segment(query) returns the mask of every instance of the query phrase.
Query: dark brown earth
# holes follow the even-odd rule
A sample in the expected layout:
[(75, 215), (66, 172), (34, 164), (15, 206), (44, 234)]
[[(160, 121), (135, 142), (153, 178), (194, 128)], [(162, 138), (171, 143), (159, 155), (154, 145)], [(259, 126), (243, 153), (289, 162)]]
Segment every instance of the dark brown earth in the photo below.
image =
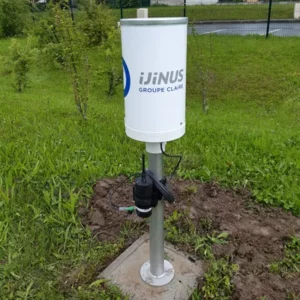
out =
[[(216, 258), (229, 257), (233, 263), (238, 264), (239, 268), (233, 279), (235, 285), (232, 299), (243, 299), (247, 300), (262, 299), (288, 299), (288, 294), (300, 295), (300, 276), (282, 276), (271, 272), (269, 266), (274, 262), (282, 260), (284, 256), (284, 246), (290, 235), (300, 236), (300, 219), (279, 208), (264, 207), (254, 203), (249, 192), (243, 189), (235, 191), (223, 189), (214, 183), (204, 184), (198, 181), (190, 181), (176, 180), (170, 184), (176, 197), (176, 202), (172, 205), (166, 204), (166, 215), (170, 215), (175, 210), (188, 210), (191, 219), (196, 223), (203, 219), (210, 220), (211, 229), (217, 231), (227, 231), (229, 235), (227, 245), (213, 245), (213, 252)], [(94, 195), (89, 204), (89, 209), (80, 208), (79, 213), (84, 224), (89, 227), (99, 240), (113, 240), (117, 238), (121, 227), (126, 220), (141, 221), (135, 214), (130, 215), (116, 210), (109, 204), (108, 197), (111, 193), (125, 178), (121, 177), (116, 179), (106, 179), (98, 181), (94, 187)], [(121, 184), (112, 197), (112, 202), (121, 206), (133, 205), (132, 198), (132, 183)]]

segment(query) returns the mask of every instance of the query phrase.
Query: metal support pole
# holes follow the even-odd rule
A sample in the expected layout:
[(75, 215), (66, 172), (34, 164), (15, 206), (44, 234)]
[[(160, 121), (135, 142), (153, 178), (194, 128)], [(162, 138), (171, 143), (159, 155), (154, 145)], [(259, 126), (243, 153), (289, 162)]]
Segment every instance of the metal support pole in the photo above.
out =
[(270, 21), (271, 17), (272, 5), (272, 0), (269, 0), (269, 5), (268, 14), (267, 27), (266, 34), (266, 38), (268, 38), (269, 34)]
[[(162, 286), (168, 284), (174, 278), (175, 274), (175, 270), (171, 263), (164, 259), (164, 200), (160, 200), (155, 208), (152, 208), (152, 214), (150, 218), (150, 260), (142, 265), (140, 272), (141, 276), (144, 281), (149, 284), (153, 286)], [(147, 143), (148, 161), (148, 168), (155, 175), (156, 179), (161, 180), (163, 177), (163, 158), (160, 147), (160, 143)]]
[[(164, 272), (164, 201), (159, 201), (156, 207), (152, 209), (152, 214), (150, 218), (150, 271), (153, 276), (161, 276)], [(152, 171), (157, 179), (160, 180), (163, 178), (163, 162), (162, 153), (156, 154), (148, 153), (148, 167), (150, 171)]]
[(184, 0), (184, 17), (186, 17), (186, 0)]

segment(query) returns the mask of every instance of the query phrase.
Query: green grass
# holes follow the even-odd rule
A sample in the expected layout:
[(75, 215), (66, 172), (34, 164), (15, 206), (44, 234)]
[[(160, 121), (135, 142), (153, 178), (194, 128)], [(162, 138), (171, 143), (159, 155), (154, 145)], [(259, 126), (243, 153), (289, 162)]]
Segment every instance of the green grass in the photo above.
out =
[[(90, 233), (82, 227), (77, 216), (76, 209), (79, 199), (87, 200), (92, 192), (92, 186), (98, 178), (139, 171), (140, 157), (145, 145), (126, 138), (123, 121), (124, 111), (121, 87), (111, 102), (106, 100), (103, 89), (98, 83), (99, 78), (94, 75), (87, 121), (82, 121), (73, 102), (71, 86), (64, 72), (47, 68), (41, 59), (30, 71), (30, 85), (22, 94), (14, 92), (11, 76), (1, 73), (0, 83), (0, 299), (115, 299), (121, 294), (103, 283), (94, 283), (97, 272), (124, 248), (124, 238), (115, 243), (99, 243), (93, 240)], [(300, 214), (300, 140), (299, 136), (300, 126), (300, 64), (299, 57), (300, 40), (295, 38), (273, 38), (266, 40), (262, 37), (203, 36), (196, 38), (190, 36), (188, 62), (187, 131), (182, 139), (168, 144), (167, 151), (173, 153), (182, 153), (184, 157), (178, 175), (184, 178), (198, 178), (205, 181), (215, 179), (224, 186), (234, 187), (247, 186), (259, 202), (280, 206), (296, 214)], [(202, 114), (199, 68), (204, 72), (209, 108), (209, 114)], [(91, 51), (92, 75), (102, 62), (98, 50)], [(0, 40), (0, 55), (6, 56), (11, 40)], [(74, 285), (63, 284), (76, 273)], [(173, 163), (166, 160), (166, 172), (170, 172)]]
[(209, 265), (208, 269), (205, 273), (203, 283), (192, 293), (192, 300), (209, 299), (229, 299), (234, 286), (232, 282), (233, 276), (238, 269), (237, 265), (231, 263), (225, 259), (215, 259), (212, 249), (212, 244), (226, 244), (227, 242), (228, 232), (215, 232), (210, 227), (209, 220), (203, 218), (199, 223), (194, 224), (191, 220), (187, 212), (181, 212), (175, 211), (165, 222), (165, 232), (166, 240), (177, 246), (179, 245), (189, 252), (201, 259), (206, 261)]
[(238, 270), (238, 265), (230, 263), (225, 259), (221, 259), (217, 260), (213, 260), (210, 265), (209, 269), (207, 271), (204, 275), (203, 285), (200, 290), (195, 290), (192, 295), (192, 300), (211, 299), (218, 299), (227, 300), (232, 299), (231, 295), (234, 287), (233, 280), (232, 280), (234, 275)]
[[(168, 241), (176, 245), (183, 247), (188, 251), (193, 253), (202, 259), (213, 259), (213, 254), (211, 246), (214, 244), (226, 244), (227, 242), (228, 232), (209, 232), (205, 235), (200, 234), (199, 230), (191, 220), (186, 212), (181, 212), (175, 211), (165, 222), (165, 236)], [(205, 226), (201, 226), (201, 232), (206, 231), (212, 231), (206, 229)]]
[[(268, 4), (241, 5), (237, 4), (238, 5), (209, 5), (187, 6), (186, 15), (189, 19), (189, 21), (232, 20), (267, 20), (268, 16)], [(167, 6), (157, 7), (149, 7), (149, 17), (176, 17), (183, 16), (183, 6)], [(293, 19), (294, 4), (289, 4), (283, 5), (277, 4), (273, 4), (272, 13), (272, 19)], [(124, 18), (136, 18), (136, 8), (132, 9), (124, 9)], [(117, 17), (120, 18), (120, 10), (115, 8), (114, 12)]]
[(285, 256), (282, 261), (274, 263), (270, 266), (270, 269), (274, 272), (279, 273), (279, 274), (284, 277), (291, 276), (295, 276), (293, 277), (299, 276), (300, 272), (300, 238), (299, 238), (295, 236), (291, 236), (288, 242), (286, 243), (285, 248)]

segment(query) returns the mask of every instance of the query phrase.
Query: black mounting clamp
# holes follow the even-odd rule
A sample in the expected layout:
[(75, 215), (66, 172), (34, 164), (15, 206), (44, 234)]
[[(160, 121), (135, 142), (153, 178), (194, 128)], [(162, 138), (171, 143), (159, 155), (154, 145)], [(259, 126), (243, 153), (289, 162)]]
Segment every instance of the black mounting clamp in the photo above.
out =
[(175, 199), (174, 195), (168, 190), (166, 185), (167, 181), (165, 177), (160, 181), (156, 179), (154, 174), (149, 170), (145, 170), (145, 156), (143, 155), (143, 159), (142, 172), (139, 177), (135, 178), (135, 183), (133, 189), (133, 198), (135, 202), (136, 212), (139, 217), (146, 218), (150, 217), (152, 213), (152, 208), (156, 206), (158, 202), (164, 198), (166, 200), (170, 203), (174, 203)]

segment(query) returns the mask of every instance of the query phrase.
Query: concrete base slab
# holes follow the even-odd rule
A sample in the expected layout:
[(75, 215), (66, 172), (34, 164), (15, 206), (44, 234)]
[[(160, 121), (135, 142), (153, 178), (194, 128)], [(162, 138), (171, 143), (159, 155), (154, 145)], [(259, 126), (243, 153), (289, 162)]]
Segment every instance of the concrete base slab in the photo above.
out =
[(169, 284), (159, 287), (154, 287), (149, 285), (142, 280), (140, 274), (140, 270), (143, 264), (149, 260), (149, 237), (146, 233), (127, 249), (100, 274), (99, 278), (109, 279), (112, 283), (120, 287), (120, 288), (124, 294), (128, 295), (131, 300), (151, 300), (155, 299), (164, 300), (184, 300), (189, 298), (193, 291), (197, 286), (198, 279), (203, 276), (203, 271), (201, 261), (196, 261), (194, 262), (181, 252), (176, 250), (171, 244), (165, 242), (165, 259), (172, 263), (175, 269), (175, 277)]

